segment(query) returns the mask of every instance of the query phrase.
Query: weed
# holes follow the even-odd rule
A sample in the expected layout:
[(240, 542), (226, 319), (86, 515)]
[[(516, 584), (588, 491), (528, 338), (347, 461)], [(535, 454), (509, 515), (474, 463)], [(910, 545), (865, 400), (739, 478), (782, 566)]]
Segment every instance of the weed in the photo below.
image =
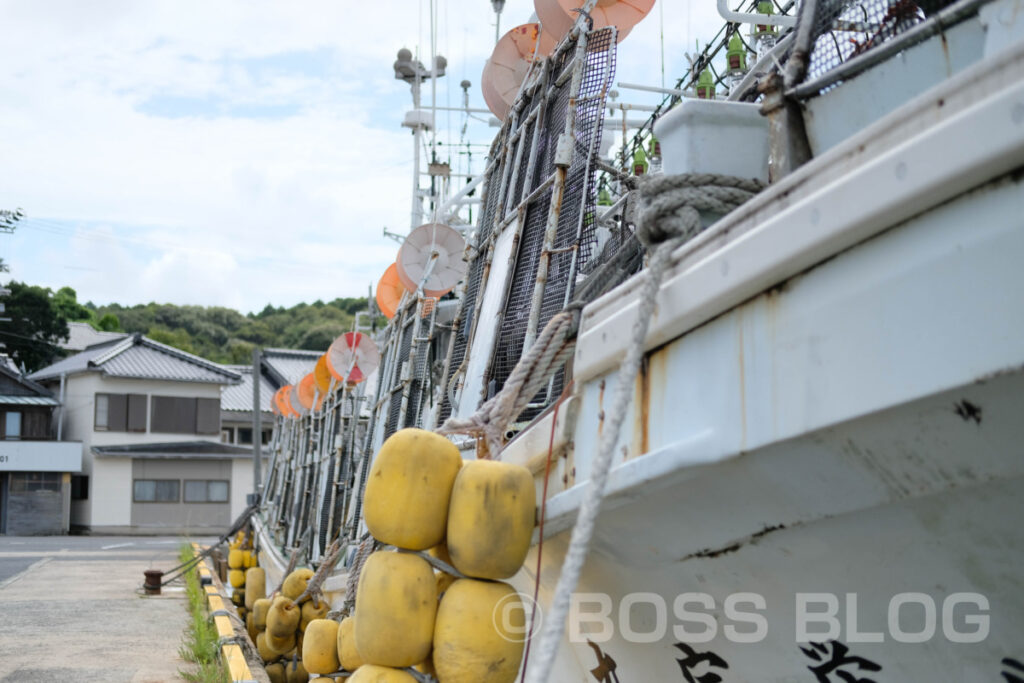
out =
[[(194, 671), (179, 670), (179, 674), (183, 679), (192, 683), (225, 683), (229, 680), (227, 672), (219, 657), (218, 632), (206, 609), (206, 595), (200, 584), (197, 569), (193, 566), (184, 574), (186, 595), (190, 617), (190, 621), (183, 636), (179, 652), (181, 658), (197, 665)], [(190, 543), (183, 543), (179, 552), (179, 560), (184, 563), (193, 558), (193, 549)]]

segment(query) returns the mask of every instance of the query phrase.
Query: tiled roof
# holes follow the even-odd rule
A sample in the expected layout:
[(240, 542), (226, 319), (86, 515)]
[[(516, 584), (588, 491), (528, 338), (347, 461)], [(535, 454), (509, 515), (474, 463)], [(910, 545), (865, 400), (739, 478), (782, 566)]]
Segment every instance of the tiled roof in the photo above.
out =
[(252, 447), (237, 446), (210, 441), (187, 441), (178, 442), (143, 444), (136, 444), (113, 446), (94, 446), (91, 450), (96, 456), (160, 459), (223, 459), (228, 458), (251, 457), (253, 451)]
[(55, 397), (38, 395), (37, 396), (19, 395), (0, 395), (0, 405), (20, 405), (43, 406), (59, 406), (60, 403)]
[(97, 344), (125, 338), (127, 333), (98, 331), (86, 322), (68, 322), (69, 334), (68, 340), (59, 345), (63, 348), (72, 351), (80, 351)]
[(312, 372), (317, 361), (324, 352), (301, 350), (277, 349), (265, 349), (262, 353), (262, 358), (265, 365), (278, 374), (285, 384), (295, 384), (307, 374)]
[[(242, 381), (238, 384), (227, 386), (221, 394), (221, 411), (235, 411), (252, 412), (253, 377), (252, 366), (244, 366), (232, 365), (228, 367), (241, 375)], [(271, 400), (278, 387), (265, 375), (261, 375), (260, 400), (261, 410), (265, 412), (271, 412)]]
[(63, 374), (73, 374), (90, 371), (98, 371), (107, 376), (127, 378), (232, 384), (242, 381), (240, 374), (224, 366), (149, 339), (138, 333), (121, 340), (116, 340), (94, 346), (33, 373), (29, 378), (36, 381), (55, 378)]
[(13, 405), (32, 405), (57, 406), (61, 404), (49, 390), (22, 374), (6, 355), (0, 355), (0, 376), (5, 376), (17, 384), (12, 385), (8, 383), (4, 391), (13, 392), (0, 396), (0, 404)]

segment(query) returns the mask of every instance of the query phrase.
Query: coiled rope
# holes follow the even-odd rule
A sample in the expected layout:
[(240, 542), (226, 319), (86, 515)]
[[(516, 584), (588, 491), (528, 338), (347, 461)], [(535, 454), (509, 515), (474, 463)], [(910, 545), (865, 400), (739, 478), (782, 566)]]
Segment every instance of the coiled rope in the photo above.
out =
[(530, 683), (546, 683), (562, 639), (572, 594), (576, 589), (592, 539), (596, 521), (605, 492), (613, 453), (633, 392), (634, 384), (644, 355), (647, 332), (656, 308), (656, 297), (673, 251), (702, 230), (700, 210), (725, 215), (757, 193), (764, 186), (758, 181), (714, 174), (684, 174), (669, 176), (649, 176), (640, 182), (642, 213), (636, 236), (653, 253), (641, 287), (637, 317), (625, 356), (619, 368), (617, 381), (592, 467), (591, 475), (577, 518), (552, 602), (544, 622), (536, 657), (529, 665), (526, 680)]

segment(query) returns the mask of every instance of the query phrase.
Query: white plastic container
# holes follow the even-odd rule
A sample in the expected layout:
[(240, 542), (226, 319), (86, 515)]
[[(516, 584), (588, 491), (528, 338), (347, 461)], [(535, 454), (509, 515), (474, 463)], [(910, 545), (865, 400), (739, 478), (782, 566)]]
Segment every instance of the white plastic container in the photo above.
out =
[(660, 143), (665, 174), (698, 173), (714, 173), (768, 181), (769, 135), (768, 120), (759, 113), (759, 105), (753, 104), (687, 98), (655, 122), (654, 132)]

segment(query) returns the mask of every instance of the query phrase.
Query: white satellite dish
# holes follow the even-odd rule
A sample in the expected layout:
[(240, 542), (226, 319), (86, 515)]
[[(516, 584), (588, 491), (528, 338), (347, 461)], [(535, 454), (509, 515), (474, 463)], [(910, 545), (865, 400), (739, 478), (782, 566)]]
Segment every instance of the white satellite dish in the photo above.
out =
[(297, 385), (294, 385), (288, 395), (289, 404), (293, 411), (300, 417), (305, 416), (309, 414), (309, 409), (301, 403), (299, 396), (299, 393), (297, 389)]
[(439, 297), (451, 291), (465, 275), (467, 265), (463, 258), (465, 247), (465, 241), (460, 233), (447, 225), (436, 223), (428, 223), (413, 230), (405, 239), (396, 259), (397, 274), (402, 285), (411, 292), (415, 292), (422, 282), (423, 294), (429, 297)]
[(368, 336), (358, 332), (347, 332), (336, 338), (327, 351), (326, 356), (328, 370), (335, 379), (341, 382), (355, 384), (363, 381), (378, 367), (380, 358), (377, 346)]
[(515, 27), (506, 33), (496, 44), (491, 56), (486, 62), (481, 79), (481, 88), (488, 107), (497, 118), (504, 120), (532, 63), (537, 42), (541, 37), (539, 24), (527, 23)]

